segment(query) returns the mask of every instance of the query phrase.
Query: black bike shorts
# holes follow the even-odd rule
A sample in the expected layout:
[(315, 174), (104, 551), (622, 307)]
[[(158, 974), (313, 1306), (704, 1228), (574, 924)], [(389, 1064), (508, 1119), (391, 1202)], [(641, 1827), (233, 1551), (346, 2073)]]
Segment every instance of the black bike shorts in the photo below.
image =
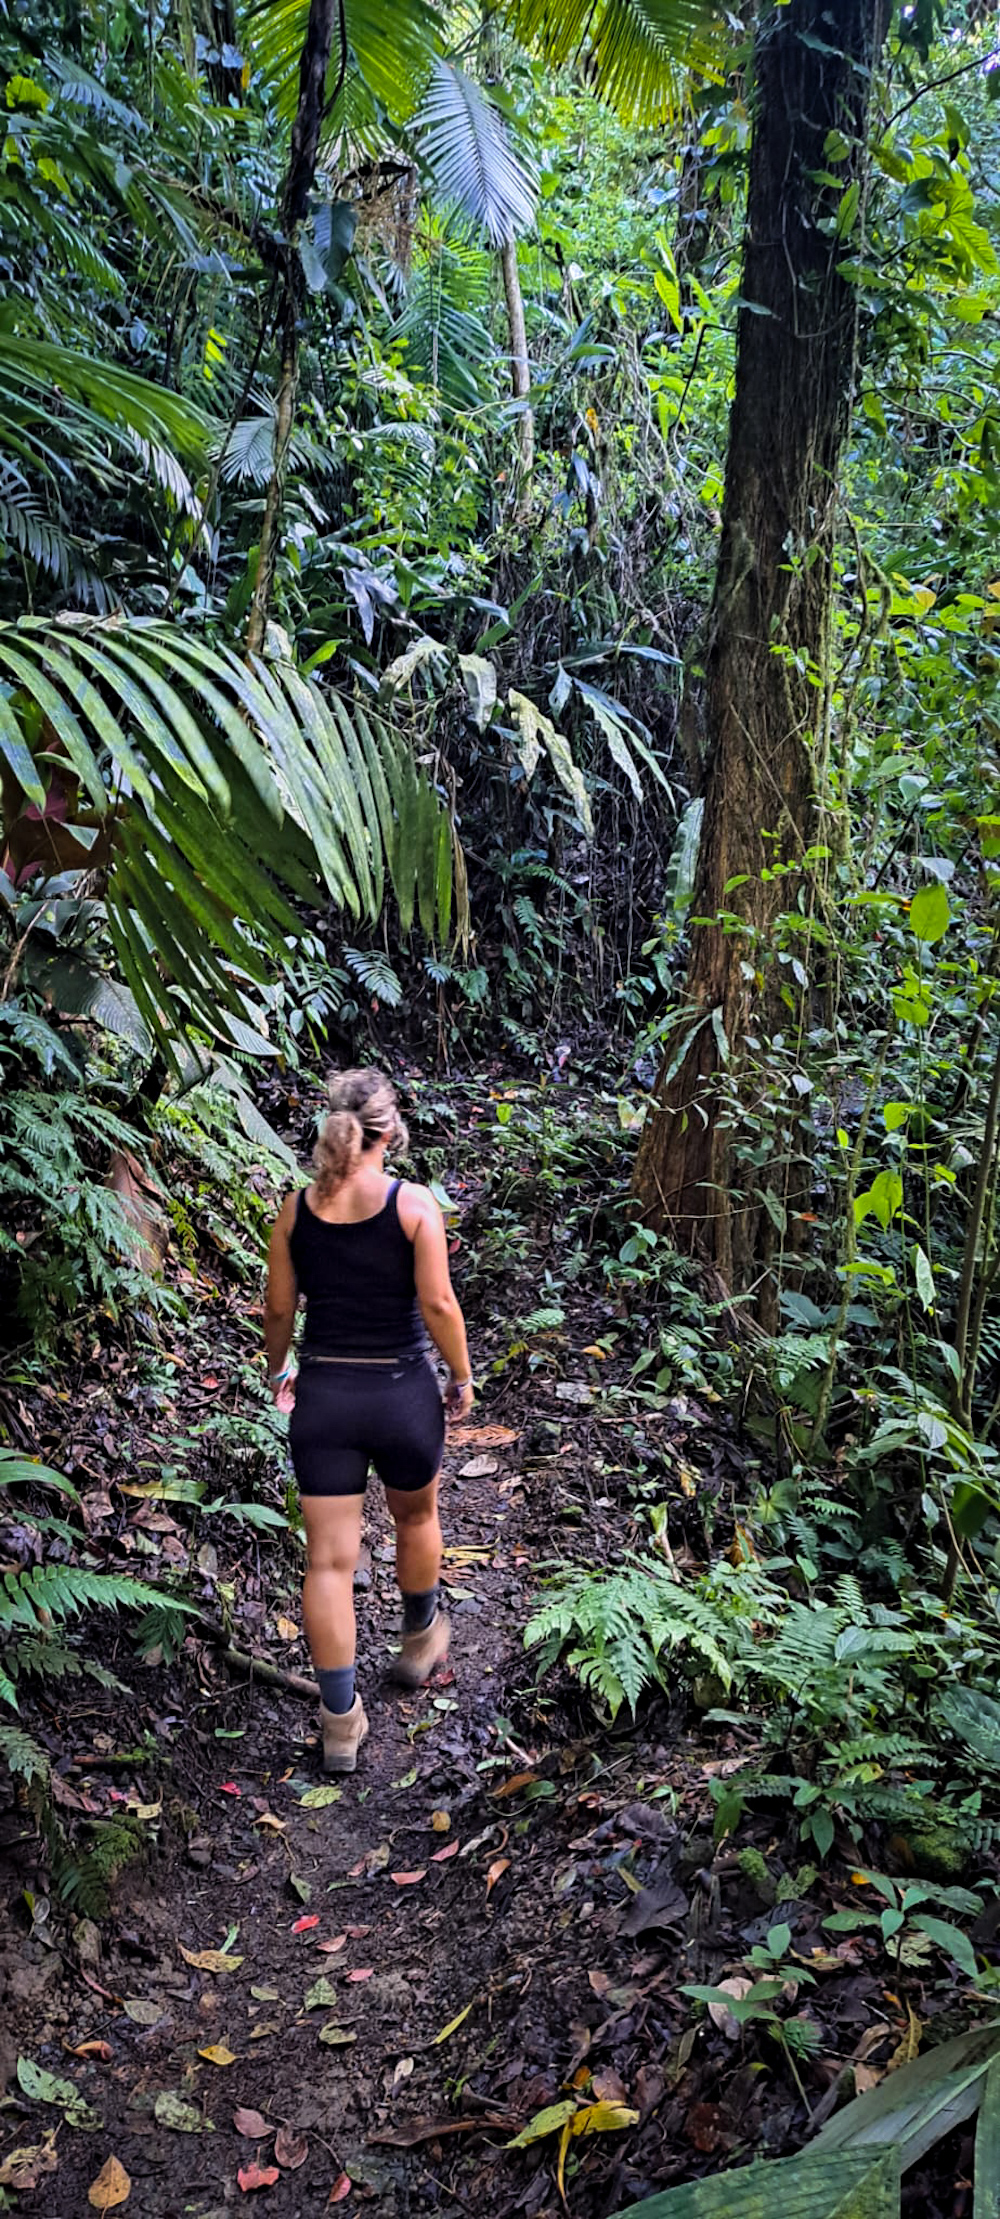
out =
[(305, 1496), (350, 1496), (364, 1493), (370, 1464), (387, 1487), (411, 1493), (426, 1487), (439, 1472), (444, 1444), (444, 1409), (438, 1382), (425, 1355), (374, 1363), (331, 1362), (305, 1357), (297, 1376), (289, 1439), (293, 1466), (300, 1493)]

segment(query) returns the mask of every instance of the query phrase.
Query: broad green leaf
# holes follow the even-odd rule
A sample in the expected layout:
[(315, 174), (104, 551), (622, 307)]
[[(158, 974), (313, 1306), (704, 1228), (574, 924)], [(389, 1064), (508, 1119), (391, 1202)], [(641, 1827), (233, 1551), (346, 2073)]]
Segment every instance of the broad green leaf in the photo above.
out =
[(28, 800), (40, 808), (45, 807), (46, 789), (9, 702), (0, 685), (0, 752)]
[(903, 2170), (913, 2166), (939, 2140), (974, 2113), (980, 2101), (988, 2068), (1000, 2051), (1000, 2022), (994, 2021), (928, 2051), (835, 2114), (810, 2147), (814, 2153), (866, 2148), (897, 2148)]
[(959, 1482), (953, 1489), (950, 1506), (952, 1523), (959, 1538), (972, 1539), (981, 1531), (996, 1507), (994, 1500), (983, 1488), (968, 1482)]
[(570, 2097), (539, 2111), (505, 2147), (511, 2149), (525, 2148), (561, 2130), (574, 2115), (577, 2109), (576, 2097)]
[(946, 888), (937, 880), (918, 889), (910, 904), (908, 923), (916, 939), (929, 944), (937, 943), (944, 935), (950, 922), (950, 906)]
[(73, 2082), (58, 2077), (40, 2067), (30, 2058), (22, 2056), (17, 2059), (17, 2081), (24, 2094), (31, 2099), (62, 2108), (69, 2126), (91, 2130), (98, 2129), (103, 2122)]
[(808, 2154), (774, 2162), (761, 2161), (655, 2195), (614, 2214), (612, 2219), (775, 2219), (775, 2213), (782, 2219), (899, 2219), (900, 2171), (897, 2153), (847, 2152), (821, 2156)]
[(976, 2130), (973, 2219), (1000, 2219), (1000, 2059), (991, 2064), (987, 2074), (980, 2107)]
[(975, 1980), (977, 1976), (977, 1966), (974, 1952), (967, 1936), (952, 1924), (921, 1912), (911, 1919), (911, 1924), (925, 1934), (939, 1947), (946, 1951), (968, 1978)]

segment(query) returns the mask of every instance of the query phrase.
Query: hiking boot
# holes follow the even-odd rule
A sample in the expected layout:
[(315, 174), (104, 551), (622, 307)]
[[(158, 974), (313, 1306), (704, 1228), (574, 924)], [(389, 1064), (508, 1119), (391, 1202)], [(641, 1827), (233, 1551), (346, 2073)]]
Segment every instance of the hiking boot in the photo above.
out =
[(349, 1712), (341, 1714), (331, 1712), (321, 1703), (321, 1716), (323, 1743), (323, 1769), (328, 1774), (354, 1773), (356, 1767), (358, 1752), (369, 1731), (369, 1722), (359, 1695), (355, 1695), (353, 1706)]
[(420, 1632), (404, 1633), (401, 1651), (390, 1668), (390, 1677), (398, 1683), (413, 1688), (423, 1685), (438, 1666), (444, 1663), (448, 1655), (450, 1640), (450, 1621), (445, 1612), (439, 1608), (429, 1626)]

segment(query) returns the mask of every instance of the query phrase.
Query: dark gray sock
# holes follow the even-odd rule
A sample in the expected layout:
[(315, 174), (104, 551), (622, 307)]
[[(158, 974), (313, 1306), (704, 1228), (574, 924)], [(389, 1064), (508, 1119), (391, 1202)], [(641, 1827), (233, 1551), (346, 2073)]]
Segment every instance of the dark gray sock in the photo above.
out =
[(403, 1594), (403, 1617), (405, 1634), (419, 1633), (429, 1629), (439, 1606), (439, 1589), (436, 1584), (432, 1589), (423, 1593)]
[(327, 1710), (335, 1714), (346, 1714), (352, 1709), (355, 1697), (355, 1664), (337, 1668), (317, 1668), (316, 1673), (322, 1701)]

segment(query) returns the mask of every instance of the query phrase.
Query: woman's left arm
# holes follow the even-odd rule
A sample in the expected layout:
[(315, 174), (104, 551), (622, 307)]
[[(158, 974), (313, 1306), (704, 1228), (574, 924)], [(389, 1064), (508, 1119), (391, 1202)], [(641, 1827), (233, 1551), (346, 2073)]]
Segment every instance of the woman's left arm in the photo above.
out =
[(281, 1383), (280, 1376), (287, 1370), (298, 1297), (298, 1287), (289, 1245), (289, 1237), (295, 1214), (296, 1196), (289, 1196), (273, 1226), (269, 1245), (264, 1334), (272, 1392), (277, 1395)]

